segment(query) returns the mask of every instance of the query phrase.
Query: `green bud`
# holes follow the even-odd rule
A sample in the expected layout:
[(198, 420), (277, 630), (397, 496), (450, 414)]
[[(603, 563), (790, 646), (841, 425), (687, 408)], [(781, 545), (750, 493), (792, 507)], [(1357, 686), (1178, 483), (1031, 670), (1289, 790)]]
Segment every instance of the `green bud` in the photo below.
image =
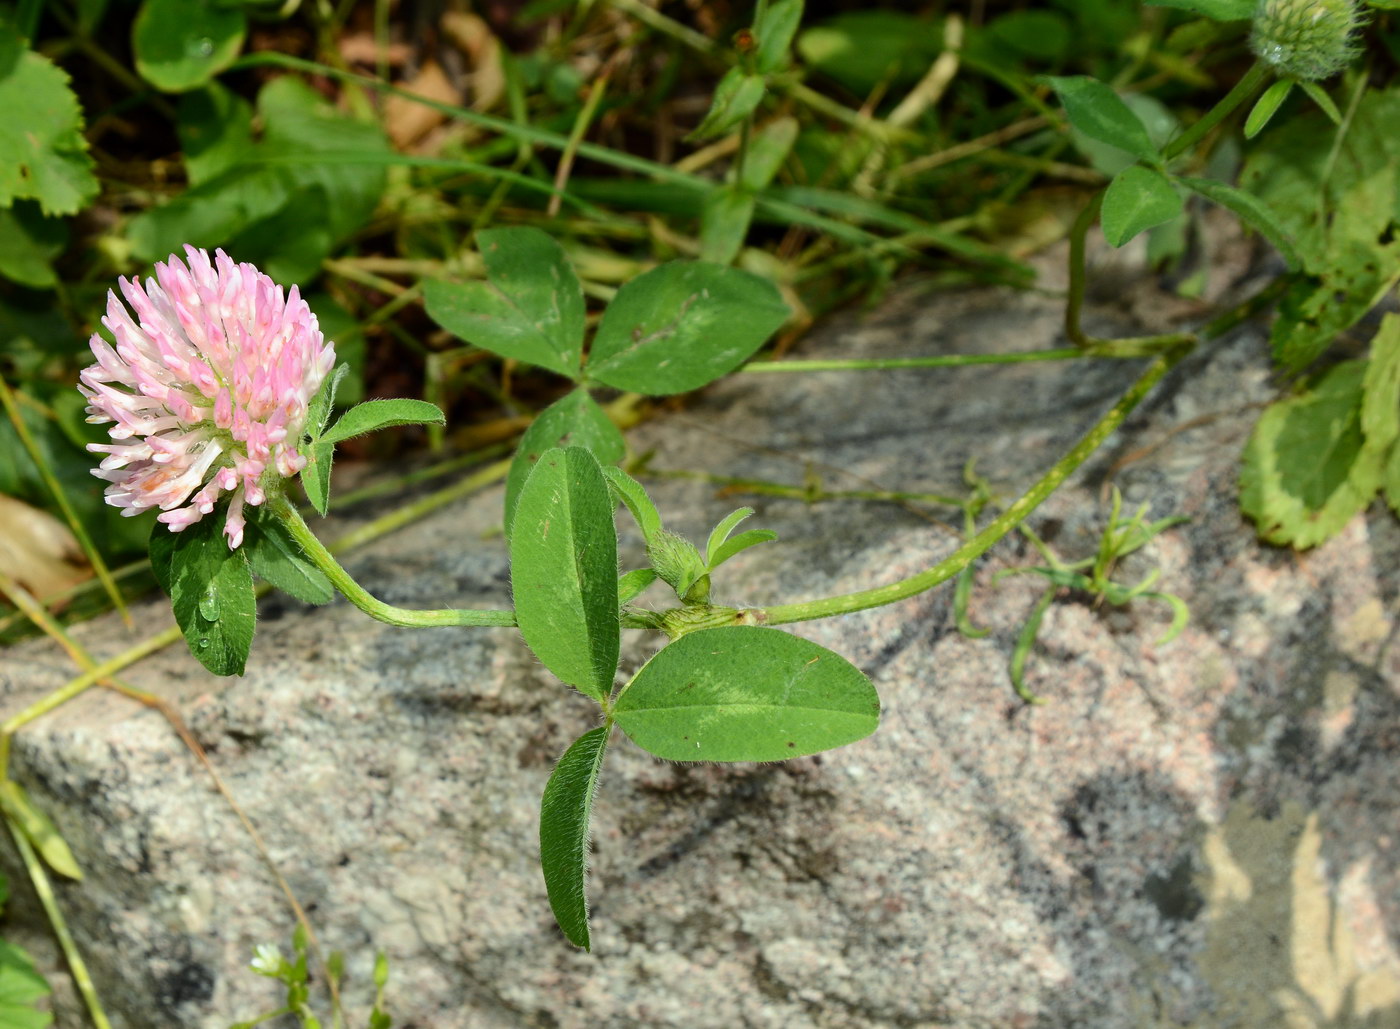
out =
[(1256, 55), (1273, 66), (1280, 75), (1304, 81), (1319, 81), (1330, 77), (1350, 63), (1356, 52), (1354, 35), (1363, 20), (1356, 0), (1260, 0), (1255, 12), (1250, 40), (1251, 48)]

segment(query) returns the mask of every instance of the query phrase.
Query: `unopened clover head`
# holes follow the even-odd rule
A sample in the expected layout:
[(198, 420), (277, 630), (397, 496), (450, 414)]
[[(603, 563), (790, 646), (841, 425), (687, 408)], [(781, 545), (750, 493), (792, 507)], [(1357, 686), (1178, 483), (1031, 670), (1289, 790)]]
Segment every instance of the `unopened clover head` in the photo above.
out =
[(89, 444), (89, 449), (106, 455), (94, 474), (108, 481), (106, 500), (128, 516), (159, 507), (159, 520), (177, 532), (211, 514), (227, 493), (226, 535), (231, 549), (242, 544), (245, 504), (261, 505), (271, 484), (297, 473), (307, 460), (298, 451), (310, 403), (335, 361), (334, 345), (324, 340), (316, 319), (294, 285), (288, 293), (250, 263), (236, 264), (220, 249), (211, 261), (208, 252), (186, 245), (187, 265), (173, 254), (143, 286), (135, 279), (118, 279), (127, 306), (110, 290), (104, 324), (115, 338), (115, 349), (96, 332), (89, 341), (97, 363), (81, 372), (79, 389), (88, 400), (89, 422), (110, 424), (111, 443)]
[(1356, 52), (1354, 37), (1362, 22), (1361, 6), (1354, 0), (1260, 0), (1253, 21), (1250, 44), (1255, 54), (1273, 67), (1281, 75), (1305, 81), (1319, 81), (1330, 77), (1349, 64)]

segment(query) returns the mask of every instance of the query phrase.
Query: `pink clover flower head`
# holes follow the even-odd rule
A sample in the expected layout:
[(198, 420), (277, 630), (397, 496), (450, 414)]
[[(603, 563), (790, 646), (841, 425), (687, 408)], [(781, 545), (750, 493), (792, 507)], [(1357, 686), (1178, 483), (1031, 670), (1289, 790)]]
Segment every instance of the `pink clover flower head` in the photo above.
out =
[(229, 496), (224, 532), (231, 550), (242, 544), (245, 506), (262, 504), (270, 482), (298, 473), (307, 461), (298, 451), (310, 402), (335, 363), (334, 344), (324, 341), (316, 319), (294, 285), (288, 293), (250, 263), (236, 264), (220, 249), (211, 262), (208, 252), (186, 245), (187, 265), (173, 254), (143, 286), (134, 278), (117, 280), (130, 311), (111, 290), (103, 323), (117, 341), (114, 349), (96, 332), (89, 341), (97, 363), (81, 372), (79, 389), (88, 400), (88, 422), (110, 424), (111, 443), (90, 444), (88, 449), (106, 455), (93, 474), (108, 481), (105, 500), (130, 517), (158, 506), (158, 519), (176, 533), (210, 514), (226, 492)]

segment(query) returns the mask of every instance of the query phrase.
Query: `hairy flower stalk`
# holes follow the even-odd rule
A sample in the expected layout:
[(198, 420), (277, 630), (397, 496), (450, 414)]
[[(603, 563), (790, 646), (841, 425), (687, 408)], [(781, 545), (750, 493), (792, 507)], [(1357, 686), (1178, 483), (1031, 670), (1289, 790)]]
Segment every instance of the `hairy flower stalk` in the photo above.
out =
[(1354, 36), (1363, 21), (1357, 0), (1261, 0), (1254, 15), (1250, 44), (1255, 54), (1286, 76), (1305, 81), (1318, 81), (1329, 78), (1351, 62), (1356, 50)]
[(277, 482), (300, 471), (307, 459), (298, 452), (310, 402), (335, 362), (334, 345), (324, 341), (316, 319), (294, 285), (288, 294), (250, 263), (236, 264), (220, 249), (212, 262), (206, 251), (186, 245), (188, 267), (173, 254), (142, 287), (136, 279), (118, 281), (131, 312), (111, 290), (103, 323), (116, 339), (115, 349), (95, 333), (89, 342), (97, 363), (81, 372), (79, 389), (88, 400), (88, 422), (111, 423), (111, 443), (89, 444), (89, 450), (107, 455), (93, 474), (108, 481), (106, 501), (130, 517), (158, 506), (158, 519), (176, 533), (203, 518), (228, 494), (224, 531), (231, 549), (241, 545), (245, 524), (244, 505), (261, 505)]

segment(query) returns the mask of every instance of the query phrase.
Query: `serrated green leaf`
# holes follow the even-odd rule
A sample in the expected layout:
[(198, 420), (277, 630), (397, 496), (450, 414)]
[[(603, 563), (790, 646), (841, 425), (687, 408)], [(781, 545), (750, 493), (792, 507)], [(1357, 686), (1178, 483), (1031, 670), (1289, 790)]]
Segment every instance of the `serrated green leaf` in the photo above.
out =
[(1181, 196), (1162, 173), (1134, 164), (1113, 177), (1104, 195), (1102, 207), (1102, 227), (1106, 238), (1111, 245), (1120, 247), (1140, 233), (1177, 217), (1183, 210)]
[(704, 140), (722, 135), (736, 126), (754, 112), (766, 93), (766, 81), (764, 76), (746, 73), (741, 67), (735, 66), (717, 84), (710, 109), (698, 127), (687, 136), (687, 140)]
[[(168, 555), (168, 582), (175, 618), (193, 655), (214, 675), (243, 674), (254, 633), (256, 617), (255, 595), (247, 556), (241, 548), (230, 551), (224, 536), (222, 510), (177, 533)], [(158, 563), (154, 552), (157, 535), (153, 535), (153, 567)]]
[(713, 191), (706, 197), (701, 215), (700, 238), (702, 260), (724, 265), (731, 264), (745, 243), (755, 208), (755, 197), (746, 190), (728, 186)]
[(426, 401), (402, 398), (367, 400), (347, 410), (319, 439), (322, 444), (338, 443), (347, 439), (395, 426), (426, 424), (444, 425), (445, 417), (440, 408)]
[(2, 780), (0, 784), (0, 808), (11, 822), (18, 829), (53, 870), (73, 880), (81, 880), (83, 875), (68, 845), (48, 815), (34, 805), (23, 788), (13, 780)]
[(1146, 0), (1148, 5), (1177, 8), (1203, 15), (1217, 21), (1227, 21), (1246, 20), (1253, 16), (1255, 8), (1255, 0)]
[(767, 188), (773, 181), (790, 153), (799, 135), (800, 125), (795, 117), (785, 116), (773, 120), (754, 133), (750, 141), (750, 147), (743, 166), (739, 186), (753, 193)]
[(878, 728), (880, 704), (871, 682), (844, 658), (809, 641), (772, 628), (723, 627), (692, 632), (671, 643), (650, 660), (620, 694), (613, 711), (618, 725), (643, 749), (665, 759), (687, 761), (772, 761), (811, 754), (855, 742)]
[(803, 14), (803, 0), (773, 0), (766, 9), (762, 18), (753, 28), (756, 43), (755, 66), (758, 72), (765, 75), (779, 70), (787, 63), (793, 39)]
[(602, 702), (611, 691), (619, 654), (617, 538), (613, 520), (614, 505), (597, 458), (579, 446), (545, 452), (534, 466), (518, 499), (510, 542), (511, 576), (517, 623), (526, 642), (541, 662), (563, 682)]
[(570, 942), (586, 950), (591, 949), (586, 890), (587, 862), (591, 812), (611, 726), (604, 725), (586, 732), (569, 747), (552, 772), (541, 801), (540, 834), (541, 865), (550, 903), (557, 922)]
[(51, 993), (48, 983), (39, 972), (29, 954), (24, 949), (0, 939), (0, 1027), (7, 1029), (43, 1029), (52, 1024), (53, 1018), (49, 1012), (35, 1010), (34, 1004)]
[(1255, 521), (1259, 536), (1269, 542), (1304, 549), (1330, 539), (1371, 502), (1381, 483), (1385, 450), (1366, 446), (1361, 424), (1363, 386), (1367, 362), (1352, 361), (1333, 367), (1310, 393), (1276, 402), (1263, 412), (1246, 446), (1240, 481), (1240, 508)]
[(137, 71), (148, 81), (166, 92), (181, 92), (203, 86), (232, 63), (241, 49), (247, 26), (246, 14), (240, 9), (210, 0), (144, 0), (133, 24), (132, 43)]
[(97, 195), (99, 185), (93, 173), (94, 163), (88, 153), (82, 113), (67, 74), (43, 56), (28, 49), (14, 30), (0, 21), (0, 110), (5, 113), (0, 119), (0, 208), (9, 207), (16, 199), (33, 198), (47, 215), (75, 214)]
[(616, 388), (655, 395), (678, 393), (696, 389), (741, 365), (785, 322), (790, 312), (774, 284), (748, 272), (708, 262), (668, 262), (626, 283), (608, 305), (595, 337), (587, 368), (588, 377)]
[(533, 364), (577, 380), (585, 325), (585, 306), (580, 281), (560, 246), (549, 235), (536, 228), (517, 227), (479, 232), (477, 240), (487, 270), (488, 282), (453, 283), (431, 280), (424, 284), (425, 306), (431, 318), (465, 341), (501, 355)]
[(620, 577), (618, 586), (619, 594), (619, 607), (624, 606), (633, 600), (658, 579), (656, 571), (651, 568), (640, 568), (627, 573)]
[(50, 263), (66, 248), (68, 237), (66, 223), (56, 218), (45, 218), (40, 213), (36, 202), (21, 200), (8, 209), (0, 208), (0, 275), (26, 286), (38, 289), (50, 288), (58, 282)]
[(1205, 179), (1180, 176), (1177, 180), (1192, 191), (1231, 211), (1247, 225), (1268, 239), (1284, 258), (1291, 270), (1300, 269), (1302, 261), (1284, 226), (1275, 213), (1262, 201), (1251, 194), (1221, 182)]
[(532, 469), (542, 455), (551, 449), (579, 446), (591, 451), (601, 465), (611, 466), (625, 455), (626, 445), (622, 434), (585, 389), (579, 388), (552, 404), (538, 415), (523, 435), (511, 463), (506, 480), (504, 526), (508, 538), (518, 498)]
[(662, 522), (658, 511), (640, 483), (615, 466), (604, 466), (604, 471), (611, 492), (626, 506), (642, 532), (644, 538), (649, 544), (662, 529)]
[(329, 580), (307, 557), (282, 523), (263, 506), (251, 510), (245, 530), (244, 546), (252, 573), (273, 586), (306, 603), (317, 605), (329, 603), (336, 594)]
[(1048, 81), (1053, 87), (1065, 109), (1066, 115), (1073, 126), (1090, 137), (1118, 148), (1152, 164), (1160, 164), (1160, 157), (1142, 121), (1107, 84), (1087, 76), (1049, 77)]
[(1261, 95), (1247, 117), (1244, 128), (1245, 139), (1252, 139), (1265, 127), (1291, 92), (1294, 82), (1290, 79), (1283, 79), (1275, 82)]

